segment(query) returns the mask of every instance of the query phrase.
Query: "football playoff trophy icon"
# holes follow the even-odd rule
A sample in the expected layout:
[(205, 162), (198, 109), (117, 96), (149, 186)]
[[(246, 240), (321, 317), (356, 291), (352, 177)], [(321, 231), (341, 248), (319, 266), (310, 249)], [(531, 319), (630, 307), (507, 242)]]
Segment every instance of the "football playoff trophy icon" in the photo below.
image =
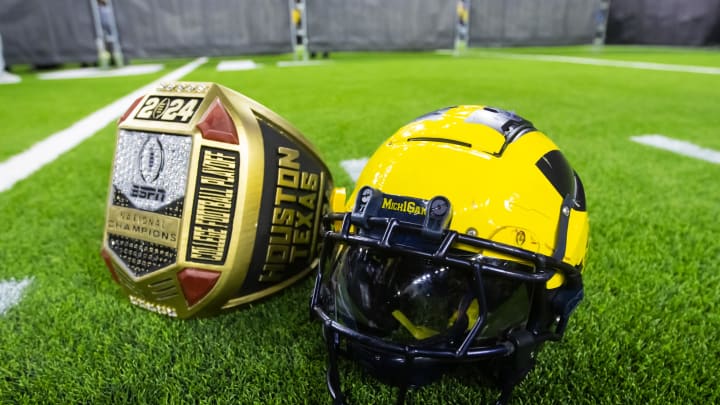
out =
[(286, 287), (309, 273), (316, 263), (320, 246), (322, 216), (328, 209), (332, 180), (329, 170), (315, 149), (302, 134), (278, 114), (239, 93), (213, 83), (178, 82), (161, 85), (156, 91), (137, 99), (118, 122), (117, 141), (110, 183), (102, 255), (114, 279), (135, 305), (173, 317), (185, 318), (211, 315), (266, 296)]

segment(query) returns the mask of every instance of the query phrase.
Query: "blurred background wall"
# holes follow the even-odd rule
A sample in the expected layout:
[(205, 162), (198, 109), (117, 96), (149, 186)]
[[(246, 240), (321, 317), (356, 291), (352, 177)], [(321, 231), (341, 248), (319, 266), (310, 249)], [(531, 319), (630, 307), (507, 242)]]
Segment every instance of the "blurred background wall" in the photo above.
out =
[(113, 3), (123, 51), (129, 58), (234, 55), (253, 53), (282, 53), (291, 51), (291, 39), (288, 0), (115, 0)]
[(418, 50), (452, 48), (455, 34), (455, 2), (438, 0), (353, 0), (309, 0), (307, 4), (308, 26), (308, 42), (310, 48), (317, 51), (340, 50)]
[(472, 0), (470, 7), (470, 28), (469, 45), (474, 46), (566, 45), (575, 44), (587, 44), (592, 42), (595, 31), (595, 15), (601, 3), (597, 0)]
[(607, 31), (607, 44), (638, 44), (695, 46), (720, 44), (720, 0), (612, 0)]
[(89, 2), (77, 0), (0, 0), (0, 33), (3, 43), (3, 50), (7, 64), (28, 63), (39, 65), (46, 65), (60, 63), (65, 61), (80, 62), (90, 62), (98, 58), (95, 43), (94, 25)]
[[(119, 43), (126, 58), (146, 58), (239, 55), (257, 53), (284, 53), (292, 51), (295, 40), (290, 10), (297, 1), (303, 2), (306, 43), (311, 51), (368, 50), (417, 50), (448, 49), (453, 47), (458, 21), (458, 0), (116, 0), (109, 3), (113, 6)], [(611, 0), (609, 14), (601, 8), (609, 0), (463, 0), (469, 9), (467, 42), (470, 47), (591, 44), (599, 26), (606, 27), (606, 42), (612, 44), (711, 45), (720, 43), (720, 0)], [(0, 0), (0, 28), (7, 64), (31, 64), (39, 66), (66, 63), (91, 63), (97, 60), (97, 14), (91, 0)]]

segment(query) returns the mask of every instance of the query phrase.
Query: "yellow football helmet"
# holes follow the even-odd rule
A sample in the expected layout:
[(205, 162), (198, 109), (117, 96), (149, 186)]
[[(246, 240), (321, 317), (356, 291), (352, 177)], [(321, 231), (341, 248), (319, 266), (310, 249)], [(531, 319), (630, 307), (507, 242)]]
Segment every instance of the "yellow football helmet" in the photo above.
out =
[(430, 383), (457, 364), (473, 365), (502, 391), (499, 402), (507, 402), (513, 389), (534, 366), (535, 355), (545, 341), (561, 339), (570, 315), (584, 295), (581, 273), (586, 260), (589, 226), (582, 182), (556, 145), (530, 122), (508, 111), (482, 106), (458, 106), (429, 113), (404, 126), (380, 146), (368, 162), (343, 210), (344, 190), (335, 190), (333, 213), (325, 217), (327, 227), (320, 265), (311, 304), (313, 312), (321, 319), (329, 351), (328, 387), (335, 402), (344, 402), (336, 359), (339, 353), (359, 362), (381, 380), (400, 387), (403, 398), (406, 389)]

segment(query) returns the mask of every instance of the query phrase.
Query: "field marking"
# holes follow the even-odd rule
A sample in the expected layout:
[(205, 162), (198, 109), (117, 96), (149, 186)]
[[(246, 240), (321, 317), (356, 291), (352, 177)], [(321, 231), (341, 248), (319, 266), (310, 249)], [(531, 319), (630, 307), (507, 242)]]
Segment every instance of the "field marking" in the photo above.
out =
[(89, 68), (71, 69), (38, 74), (38, 78), (42, 80), (59, 80), (68, 79), (89, 78), (108, 77), (129, 76), (155, 73), (163, 69), (165, 65), (159, 64), (148, 64), (144, 65), (135, 65), (118, 68), (108, 69), (102, 69), (94, 67)]
[(368, 162), (368, 158), (360, 158), (358, 159), (354, 159), (344, 160), (340, 162), (341, 167), (345, 170), (354, 182), (357, 181), (363, 169)]
[(516, 59), (575, 64), (616, 67), (646, 70), (666, 71), (692, 73), (715, 75), (720, 75), (720, 68), (690, 65), (681, 65), (646, 62), (615, 60), (602, 59), (582, 57), (562, 56), (537, 54), (522, 54), (491, 52), (481, 52), (480, 54), (484, 56), (491, 56), (499, 58)]
[(251, 60), (224, 60), (219, 63), (216, 68), (217, 71), (234, 71), (249, 70), (256, 69), (262, 66), (261, 64), (258, 64)]
[(4, 315), (9, 309), (17, 305), (21, 300), (25, 289), (30, 285), (34, 278), (25, 278), (19, 281), (12, 279), (4, 281), (0, 281), (0, 316)]
[(328, 60), (322, 61), (313, 60), (307, 61), (302, 60), (300, 61), (277, 61), (276, 66), (281, 68), (288, 67), (316, 66), (321, 65), (330, 64), (334, 62)]
[(10, 73), (4, 71), (0, 71), (0, 84), (13, 84), (21, 82), (22, 80), (20, 76)]
[(43, 140), (36, 143), (28, 149), (21, 153), (13, 156), (4, 162), (0, 162), (0, 192), (8, 190), (16, 183), (26, 178), (47, 164), (51, 162), (100, 130), (124, 113), (134, 100), (153, 90), (162, 82), (175, 81), (180, 79), (194, 70), (201, 65), (207, 62), (207, 57), (199, 58), (140, 88), (76, 122), (69, 127), (53, 134)]
[(687, 156), (717, 164), (720, 164), (720, 152), (709, 148), (704, 148), (692, 143), (667, 137), (659, 134), (650, 134), (646, 135), (634, 136), (630, 138), (632, 141)]

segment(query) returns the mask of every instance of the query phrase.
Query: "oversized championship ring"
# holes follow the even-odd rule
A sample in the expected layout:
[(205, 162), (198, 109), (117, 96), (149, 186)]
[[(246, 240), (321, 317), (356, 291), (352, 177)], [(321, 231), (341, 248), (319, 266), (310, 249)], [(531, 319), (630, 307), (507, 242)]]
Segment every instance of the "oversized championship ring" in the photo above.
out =
[(155, 92), (137, 99), (118, 122), (117, 142), (112, 169), (103, 242), (101, 253), (113, 277), (134, 305), (173, 317), (185, 318), (211, 315), (266, 296), (287, 287), (309, 273), (316, 264), (321, 243), (321, 218), (328, 210), (328, 199), (333, 185), (329, 170), (309, 141), (285, 119), (252, 99), (214, 83), (178, 82), (161, 85)]

